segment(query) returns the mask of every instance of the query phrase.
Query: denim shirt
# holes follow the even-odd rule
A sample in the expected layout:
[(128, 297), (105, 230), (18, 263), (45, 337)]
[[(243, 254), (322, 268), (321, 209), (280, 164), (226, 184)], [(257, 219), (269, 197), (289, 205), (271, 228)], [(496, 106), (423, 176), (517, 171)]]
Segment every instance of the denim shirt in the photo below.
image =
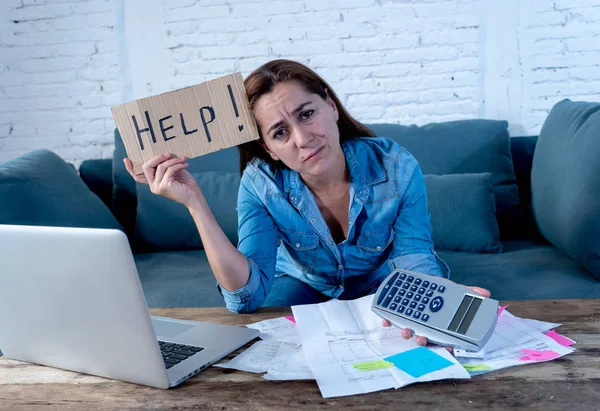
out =
[(350, 178), (349, 191), (350, 199), (347, 237), (341, 244), (336, 244), (311, 192), (296, 171), (277, 168), (263, 160), (253, 158), (242, 175), (238, 197), (238, 249), (249, 259), (249, 283), (234, 292), (230, 292), (219, 286), (227, 307), (231, 312), (251, 312), (260, 307), (270, 289), (274, 277), (285, 274), (297, 278), (328, 297), (349, 299), (375, 292), (380, 283), (395, 267), (448, 278), (449, 268), (435, 253), (432, 240), (424, 178), (416, 159), (398, 144), (388, 138), (353, 138), (342, 143)]

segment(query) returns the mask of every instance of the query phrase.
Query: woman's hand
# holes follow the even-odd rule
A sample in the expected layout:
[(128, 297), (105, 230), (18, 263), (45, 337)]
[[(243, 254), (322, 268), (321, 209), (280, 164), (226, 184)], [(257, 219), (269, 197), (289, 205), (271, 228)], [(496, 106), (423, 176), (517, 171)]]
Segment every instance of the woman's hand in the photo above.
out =
[[(467, 288), (484, 297), (490, 297), (491, 294), (489, 290), (482, 288), (474, 286), (468, 286)], [(405, 339), (410, 339), (413, 335), (413, 331), (405, 327), (402, 331), (402, 337)], [(426, 338), (422, 336), (416, 336), (416, 341), (418, 345), (423, 346), (427, 345), (428, 342)], [(386, 320), (383, 320), (382, 323), (384, 327), (388, 327), (392, 325)], [(445, 347), (451, 352), (453, 350), (449, 347)]]
[(194, 177), (186, 170), (189, 165), (184, 157), (174, 157), (169, 154), (162, 154), (156, 156), (144, 163), (142, 169), (144, 173), (136, 174), (133, 173), (133, 163), (127, 158), (124, 159), (124, 163), (127, 170), (136, 182), (148, 184), (152, 193), (160, 195), (185, 205), (188, 206), (201, 195), (200, 190)]

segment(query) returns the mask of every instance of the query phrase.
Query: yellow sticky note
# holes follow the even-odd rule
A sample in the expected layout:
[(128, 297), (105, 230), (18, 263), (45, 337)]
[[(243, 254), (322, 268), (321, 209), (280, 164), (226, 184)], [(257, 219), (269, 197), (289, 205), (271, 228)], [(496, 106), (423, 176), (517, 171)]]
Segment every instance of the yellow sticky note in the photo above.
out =
[(468, 363), (466, 364), (462, 364), (463, 367), (469, 372), (476, 372), (483, 371), (492, 370), (492, 368), (484, 364)]
[(353, 367), (361, 371), (368, 371), (387, 368), (392, 367), (394, 364), (390, 362), (383, 360), (374, 360), (376, 361), (371, 361), (353, 364)]

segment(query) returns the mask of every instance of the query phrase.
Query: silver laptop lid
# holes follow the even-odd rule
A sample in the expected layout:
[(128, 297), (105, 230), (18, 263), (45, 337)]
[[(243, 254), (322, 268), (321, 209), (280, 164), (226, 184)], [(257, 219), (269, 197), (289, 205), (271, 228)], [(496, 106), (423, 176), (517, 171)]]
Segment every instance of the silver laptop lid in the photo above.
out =
[(119, 230), (5, 225), (0, 225), (0, 349), (8, 357), (20, 360), (167, 389), (169, 383), (126, 235)]

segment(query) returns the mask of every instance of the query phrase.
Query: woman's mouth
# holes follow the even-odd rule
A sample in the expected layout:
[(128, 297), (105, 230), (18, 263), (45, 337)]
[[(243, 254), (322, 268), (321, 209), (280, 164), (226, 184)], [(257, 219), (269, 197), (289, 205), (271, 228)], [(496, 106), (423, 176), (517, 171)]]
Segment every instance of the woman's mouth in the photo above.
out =
[(314, 151), (308, 156), (304, 159), (304, 162), (308, 161), (314, 158), (315, 157), (322, 151), (323, 147), (322, 145), (321, 147)]

